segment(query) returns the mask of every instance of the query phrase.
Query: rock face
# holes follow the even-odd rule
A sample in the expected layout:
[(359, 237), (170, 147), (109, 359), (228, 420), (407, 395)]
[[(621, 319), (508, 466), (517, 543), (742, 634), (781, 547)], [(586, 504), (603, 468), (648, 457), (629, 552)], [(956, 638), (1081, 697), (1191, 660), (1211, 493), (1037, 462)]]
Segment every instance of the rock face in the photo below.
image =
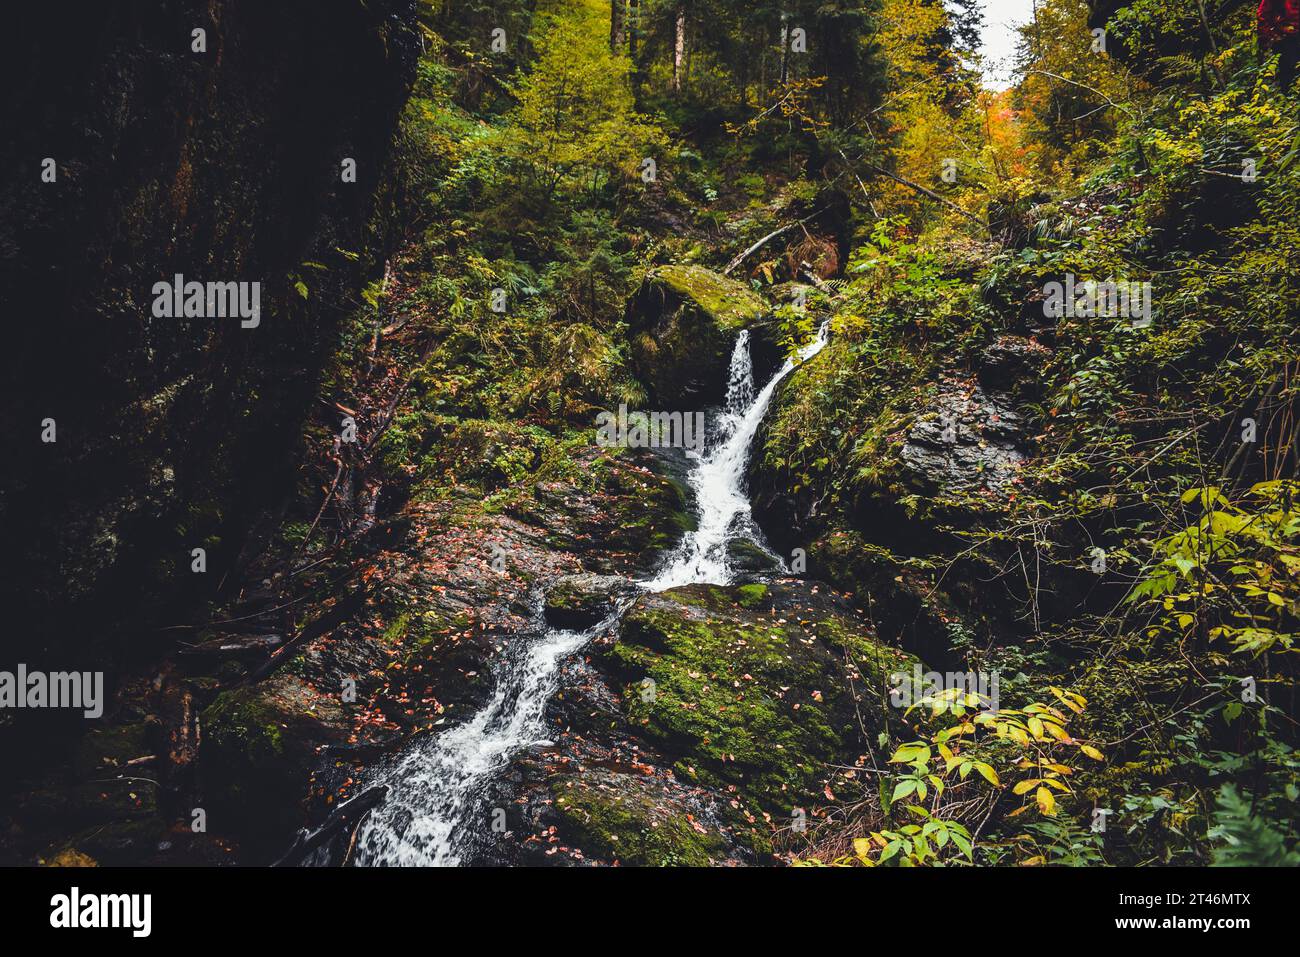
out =
[(944, 384), (928, 407), (911, 426), (899, 453), (904, 481), (927, 494), (950, 495), (1000, 491), (1012, 482), (1025, 455), (1020, 446), (1023, 430), (1022, 417), (1006, 403), (988, 394), (978, 385)]
[[(282, 498), (305, 411), (366, 267), (366, 225), (419, 48), (414, 0), (330, 5), (211, 2), (173, 3), (157, 9), (99, 4), (71, 15), (57, 4), (26, 5), (2, 35), (6, 119), (0, 161), (15, 173), (0, 183), (0, 296), (14, 320), (0, 366), (5, 393), (0, 439), (8, 451), (0, 515), (6, 562), (0, 582), (21, 650), (41, 648), (82, 661), (88, 645), (120, 650), (112, 626), (133, 607), (182, 609), (211, 594), (233, 563), (254, 514)], [(153, 285), (179, 274), (187, 281), (259, 283), (260, 319), (246, 329), (239, 318), (157, 318)], [(208, 574), (190, 574), (190, 552), (205, 547)], [(355, 183), (342, 179), (347, 158), (356, 161)], [(42, 442), (45, 420), (53, 420), (55, 442)]]
[(729, 361), (738, 333), (758, 321), (768, 310), (763, 300), (741, 283), (696, 265), (671, 265), (653, 269), (629, 305), (628, 320), (634, 367), (639, 379), (649, 387), (651, 399), (665, 410), (687, 410), (720, 403), (725, 396)]
[(1034, 339), (1013, 335), (1003, 335), (998, 337), (981, 353), (978, 374), (980, 384), (988, 391), (1026, 398), (1038, 398), (1042, 392), (1042, 370), (1052, 351)]
[[(1022, 463), (1033, 453), (1028, 396), (1033, 394), (1050, 351), (1030, 338), (1003, 335), (986, 347), (975, 370), (947, 371), (906, 395), (871, 405), (852, 452), (855, 472), (837, 474), (837, 487), (823, 478), (810, 484), (788, 465), (792, 457), (785, 446), (774, 449), (760, 432), (748, 477), (755, 517), (779, 553), (805, 548), (808, 574), (849, 592), (868, 607), (882, 640), (915, 653), (934, 666), (951, 667), (963, 663), (953, 637), (974, 634), (984, 639), (1017, 634), (1016, 599), (1004, 589), (990, 590), (984, 583), (996, 576), (985, 556), (964, 556), (961, 534), (996, 522), (1018, 490)], [(852, 363), (830, 343), (819, 366), (794, 372), (774, 398), (771, 422), (798, 411), (830, 390), (822, 375), (852, 382)]]
[(890, 719), (883, 713), (891, 674), (911, 668), (912, 657), (878, 642), (853, 611), (813, 584), (788, 580), (736, 586), (694, 585), (639, 597), (614, 633), (596, 640), (571, 670), (549, 713), (560, 732), (556, 739), (519, 758), (497, 797), (515, 824), (507, 840), (483, 840), (489, 863), (673, 865), (765, 863), (788, 848), (790, 816), (799, 808), (813, 821), (845, 776), (830, 766), (852, 767), (874, 748), (874, 734)]
[(614, 612), (620, 599), (632, 589), (627, 580), (616, 576), (576, 575), (562, 578), (549, 589), (545, 601), (544, 611), (546, 623), (556, 628), (581, 630), (594, 626)]

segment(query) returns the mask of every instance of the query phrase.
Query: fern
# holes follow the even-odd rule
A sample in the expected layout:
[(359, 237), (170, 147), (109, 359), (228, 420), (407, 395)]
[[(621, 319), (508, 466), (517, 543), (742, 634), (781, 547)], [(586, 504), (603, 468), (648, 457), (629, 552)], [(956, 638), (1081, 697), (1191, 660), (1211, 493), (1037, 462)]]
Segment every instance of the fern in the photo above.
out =
[(1300, 866), (1300, 851), (1295, 847), (1287, 848), (1285, 835), (1252, 809), (1251, 800), (1238, 793), (1235, 784), (1228, 783), (1220, 789), (1217, 800), (1218, 809), (1214, 825), (1209, 832), (1209, 838), (1225, 841), (1224, 845), (1215, 849), (1213, 855), (1213, 866)]

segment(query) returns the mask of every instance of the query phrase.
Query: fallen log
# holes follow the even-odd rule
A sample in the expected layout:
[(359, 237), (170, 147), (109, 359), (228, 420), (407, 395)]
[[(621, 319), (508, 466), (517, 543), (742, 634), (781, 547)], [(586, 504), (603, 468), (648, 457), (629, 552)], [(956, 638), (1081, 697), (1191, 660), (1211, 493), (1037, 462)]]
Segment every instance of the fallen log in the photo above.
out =
[(305, 626), (300, 633), (285, 643), (245, 679), (244, 684), (253, 684), (265, 678), (291, 657), (299, 647), (341, 624), (364, 606), (367, 592), (363, 587), (342, 598), (330, 609)]
[(282, 642), (281, 636), (272, 634), (220, 637), (196, 644), (182, 647), (178, 651), (179, 655), (189, 657), (237, 657), (245, 655), (260, 655), (272, 653)]
[(346, 829), (354, 831), (366, 814), (386, 798), (388, 787), (382, 784), (368, 789), (338, 805), (319, 828), (313, 831), (301, 828), (293, 844), (285, 854), (271, 866), (277, 867), (298, 866), (312, 852)]
[(988, 230), (988, 223), (984, 220), (954, 203), (932, 190), (897, 174), (864, 160), (860, 160), (867, 168), (878, 175), (882, 175), (937, 202)]
[(800, 225), (807, 220), (802, 220), (787, 224), (769, 233), (729, 262), (722, 271), (722, 275), (728, 275), (731, 271), (742, 263), (751, 255), (756, 252), (769, 242)]

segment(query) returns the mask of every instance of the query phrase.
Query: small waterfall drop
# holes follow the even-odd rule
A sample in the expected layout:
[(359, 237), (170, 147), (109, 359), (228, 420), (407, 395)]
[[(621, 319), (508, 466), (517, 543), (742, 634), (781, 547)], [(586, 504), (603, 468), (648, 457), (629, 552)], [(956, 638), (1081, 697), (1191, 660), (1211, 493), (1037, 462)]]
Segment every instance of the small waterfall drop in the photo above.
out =
[[(469, 720), (436, 736), (422, 740), (372, 771), (367, 784), (388, 784), (388, 798), (364, 821), (357, 838), (356, 861), (359, 866), (453, 866), (463, 862), (486, 823), (485, 799), (489, 785), (519, 752), (544, 740), (546, 703), (557, 688), (562, 663), (600, 633), (616, 624), (622, 610), (585, 632), (541, 627), (539, 636), (514, 642), (496, 671), (496, 689), (491, 699)], [(780, 382), (803, 362), (820, 352), (827, 342), (828, 328), (823, 324), (815, 339), (784, 363), (763, 389), (755, 396), (749, 332), (741, 332), (731, 357), (726, 401), (720, 413), (713, 450), (698, 458), (689, 476), (699, 511), (698, 528), (686, 535), (659, 575), (641, 586), (654, 592), (692, 583), (727, 584), (731, 579), (726, 547), (734, 537), (758, 538), (743, 483), (752, 441)]]
[(584, 632), (550, 629), (535, 641), (516, 641), (497, 671), (495, 695), (469, 720), (434, 737), (424, 739), (380, 769), (372, 781), (389, 785), (389, 798), (369, 815), (358, 835), (356, 858), (358, 865), (445, 866), (460, 864), (472, 837), (488, 820), (473, 822), (470, 816), (483, 811), (482, 795), (494, 774), (504, 768), (516, 753), (543, 740), (545, 706), (557, 684), (561, 663), (612, 623), (612, 619)]
[(660, 573), (643, 586), (654, 592), (694, 583), (727, 584), (732, 579), (727, 552), (728, 543), (737, 537), (757, 538), (744, 482), (753, 440), (778, 386), (798, 365), (819, 353), (827, 343), (828, 328), (824, 323), (815, 338), (792, 359), (788, 359), (759, 393), (744, 403), (745, 389), (752, 397), (753, 385), (748, 332), (741, 333), (732, 357), (728, 392), (715, 447), (697, 462), (688, 479), (697, 501), (698, 527), (686, 535), (670, 561)]

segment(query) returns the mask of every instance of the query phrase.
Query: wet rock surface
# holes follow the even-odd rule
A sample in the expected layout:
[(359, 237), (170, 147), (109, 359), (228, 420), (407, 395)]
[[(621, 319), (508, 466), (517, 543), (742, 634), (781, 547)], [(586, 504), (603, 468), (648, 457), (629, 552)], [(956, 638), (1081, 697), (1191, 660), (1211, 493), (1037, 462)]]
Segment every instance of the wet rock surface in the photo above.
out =
[(626, 579), (615, 576), (577, 575), (563, 578), (554, 583), (547, 591), (544, 606), (545, 621), (553, 627), (575, 630), (590, 628), (611, 615), (616, 609), (621, 598), (635, 590)]
[(945, 383), (908, 431), (899, 453), (904, 481), (925, 493), (947, 495), (1001, 491), (1015, 479), (1019, 465), (1026, 457), (1023, 447), (1024, 422), (1021, 416), (1009, 403), (986, 392), (978, 384)]
[(598, 638), (566, 668), (563, 686), (547, 710), (557, 736), (517, 759), (492, 796), (508, 811), (509, 834), (493, 834), (485, 827), (476, 844), (479, 863), (623, 864), (628, 865), (771, 863), (778, 860), (788, 840), (795, 807), (813, 818), (824, 812), (847, 768), (850, 779), (874, 761), (871, 737), (889, 720), (883, 698), (890, 674), (910, 667), (910, 656), (878, 643), (855, 609), (817, 584), (790, 580), (727, 586), (694, 585), (639, 597), (616, 628)]
[[(988, 641), (1019, 632), (1014, 595), (984, 585), (999, 574), (986, 557), (968, 553), (963, 535), (994, 524), (1021, 490), (1021, 466), (1034, 452), (1031, 397), (1051, 352), (1029, 337), (1005, 335), (987, 344), (972, 371), (950, 371), (918, 383), (907, 396), (870, 402), (874, 417), (865, 419), (852, 445), (855, 472), (839, 477), (840, 495), (815, 495), (782, 453), (755, 454), (748, 475), (755, 517), (778, 550), (806, 549), (807, 572), (857, 597), (886, 642), (902, 647), (938, 667), (961, 664), (950, 637), (973, 633)], [(772, 420), (808, 407), (824, 387), (816, 367), (795, 373), (773, 401)], [(832, 361), (847, 362), (843, 355), (830, 354)], [(768, 441), (760, 431), (758, 448)]]
[(728, 543), (727, 550), (729, 562), (734, 570), (739, 573), (755, 573), (776, 572), (780, 567), (779, 561), (760, 546), (744, 539), (735, 539)]

